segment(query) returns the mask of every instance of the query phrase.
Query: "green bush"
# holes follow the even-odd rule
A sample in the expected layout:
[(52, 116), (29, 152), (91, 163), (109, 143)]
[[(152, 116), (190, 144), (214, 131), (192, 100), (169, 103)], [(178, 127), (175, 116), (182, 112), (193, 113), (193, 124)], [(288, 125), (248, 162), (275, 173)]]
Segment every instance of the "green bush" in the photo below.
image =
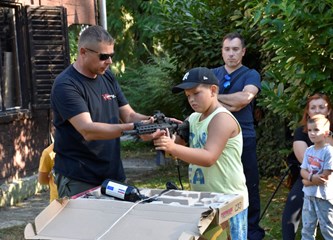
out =
[(235, 12), (239, 12), (244, 7), (235, 1), (231, 3), (230, 1), (222, 0), (209, 0), (203, 1), (191, 0), (187, 1), (179, 0), (165, 0), (161, 6), (160, 17), (160, 21), (154, 30), (163, 46), (163, 49), (168, 52), (175, 63), (180, 74), (191, 68), (200, 66), (215, 67), (222, 64), (221, 49), (221, 42), (224, 35), (229, 32), (234, 31), (240, 31), (246, 38), (249, 37), (248, 46), (248, 50), (245, 62), (248, 66), (259, 68), (259, 52), (256, 48), (256, 39), (252, 29), (245, 29), (241, 26), (237, 26), (236, 23), (232, 17)]
[(263, 55), (263, 59), (266, 63), (264, 70), (265, 75), (264, 80), (269, 87), (264, 89), (260, 101), (260, 105), (286, 119), (290, 128), (294, 129), (299, 121), (301, 116), (301, 112), (308, 96), (316, 92), (325, 92), (332, 96), (333, 88), (331, 77), (333, 72), (332, 59), (332, 50), (333, 46), (332, 41), (333, 34), (332, 21), (333, 16), (332, 7), (332, 3), (328, 1), (310, 1), (282, 0), (280, 1), (269, 1), (261, 8), (257, 10), (257, 15), (261, 16), (258, 26), (264, 43), (261, 49)]
[(137, 111), (152, 116), (155, 110), (159, 110), (167, 116), (171, 116), (176, 117), (182, 120), (186, 116), (185, 97), (183, 94), (172, 94), (171, 89), (175, 82), (171, 74), (175, 69), (168, 56), (162, 57), (156, 57), (152, 56), (149, 64), (141, 65), (135, 69), (129, 68), (120, 78), (120, 83), (125, 94), (128, 98), (132, 107)]
[[(126, 64), (126, 72), (121, 78), (121, 83), (132, 106), (136, 106), (140, 111), (148, 114), (158, 109), (169, 115), (180, 117), (186, 116), (189, 111), (184, 96), (170, 94), (171, 86), (178, 83), (186, 70), (198, 66), (214, 67), (222, 64), (221, 53), (221, 37), (231, 31), (240, 31), (247, 41), (247, 52), (244, 59), (244, 64), (258, 70), (262, 77), (262, 90), (257, 99), (257, 107), (264, 113), (264, 117), (258, 121), (258, 155), (261, 174), (268, 175), (279, 173), (279, 169), (283, 167), (283, 161), (291, 150), (291, 133), (298, 124), (307, 97), (315, 92), (321, 92), (333, 96), (332, 72), (333, 68), (332, 62), (333, 34), (332, 21), (333, 17), (332, 2), (323, 0), (316, 1), (278, 0), (271, 1), (247, 0), (234, 1), (218, 0), (161, 0), (157, 1), (120, 1), (112, 5), (113, 12), (110, 16), (112, 29), (121, 34), (117, 41), (125, 43), (117, 48), (128, 57), (119, 58), (119, 61), (135, 59), (143, 59), (130, 66)], [(144, 55), (142, 51), (143, 43), (147, 43)], [(135, 48), (140, 49), (137, 54)]]
[(260, 36), (259, 40), (258, 49), (261, 53), (262, 79), (262, 90), (257, 100), (257, 106), (265, 112), (264, 118), (259, 122), (257, 130), (258, 142), (258, 156), (261, 173), (265, 175), (275, 174), (279, 172), (279, 167), (283, 168), (283, 163), (291, 149), (291, 134), (299, 122), (307, 97), (316, 92), (322, 92), (332, 95), (332, 88), (331, 79), (333, 67), (330, 63), (332, 58), (332, 21), (333, 15), (331, 1), (315, 1), (277, 0), (275, 1), (241, 1), (237, 3), (244, 6), (243, 10), (235, 11), (232, 19), (236, 20), (236, 25), (249, 29), (255, 29)]
[(114, 59), (119, 71), (122, 72), (129, 66), (136, 66), (142, 63), (146, 65), (149, 60), (150, 56), (149, 52), (158, 53), (158, 47), (152, 30), (159, 21), (158, 10), (159, 2), (152, 0), (145, 1), (139, 0), (120, 0), (116, 1), (107, 1), (108, 18), (107, 19), (108, 30), (115, 39), (116, 40), (115, 51), (116, 54)]

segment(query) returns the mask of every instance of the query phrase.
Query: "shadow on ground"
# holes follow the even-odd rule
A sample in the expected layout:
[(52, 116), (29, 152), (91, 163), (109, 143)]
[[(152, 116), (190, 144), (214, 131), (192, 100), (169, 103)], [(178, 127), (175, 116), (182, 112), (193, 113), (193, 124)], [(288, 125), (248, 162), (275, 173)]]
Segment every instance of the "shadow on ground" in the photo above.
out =
[[(49, 191), (41, 191), (35, 195), (28, 198), (21, 202), (15, 206), (7, 207), (0, 207), (0, 230), (12, 227), (21, 225), (25, 225), (30, 222), (33, 223), (35, 218), (44, 208), (48, 206), (49, 202)], [(147, 172), (155, 170), (158, 166), (156, 164), (154, 159), (127, 159), (122, 161), (123, 162), (127, 178), (129, 181), (133, 181), (139, 178), (143, 174), (147, 174)]]

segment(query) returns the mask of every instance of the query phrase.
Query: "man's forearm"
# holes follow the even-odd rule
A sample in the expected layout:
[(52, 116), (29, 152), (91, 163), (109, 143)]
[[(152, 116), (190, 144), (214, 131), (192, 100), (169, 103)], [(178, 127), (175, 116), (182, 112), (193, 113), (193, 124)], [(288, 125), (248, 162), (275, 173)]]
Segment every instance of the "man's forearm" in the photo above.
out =
[(233, 106), (227, 105), (225, 102), (224, 104), (221, 100), (217, 100), (221, 103), (221, 105), (231, 112), (235, 112), (236, 110), (236, 108), (231, 107)]
[(123, 106), (119, 109), (120, 113), (120, 118), (123, 124), (124, 123), (129, 123), (138, 122), (144, 120), (148, 120), (149, 118), (150, 117), (136, 112), (135, 112), (129, 104)]
[(230, 111), (233, 112), (241, 110), (243, 108), (249, 104), (252, 100), (253, 99), (250, 99), (248, 94), (244, 92), (236, 92), (238, 93), (226, 94), (222, 94), (218, 95), (218, 99), (220, 103)]
[(136, 112), (135, 113), (130, 115), (128, 123), (129, 122), (138, 122), (144, 120), (149, 120), (149, 119), (151, 116), (144, 115)]

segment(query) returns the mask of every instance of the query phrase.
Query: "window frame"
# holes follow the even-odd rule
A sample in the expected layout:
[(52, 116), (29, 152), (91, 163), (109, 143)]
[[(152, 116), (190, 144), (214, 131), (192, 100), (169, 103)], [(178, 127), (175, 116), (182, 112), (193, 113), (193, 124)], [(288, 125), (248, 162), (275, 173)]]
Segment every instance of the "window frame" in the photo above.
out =
[[(14, 10), (15, 20), (15, 35), (16, 37), (15, 42), (17, 50), (17, 58), (20, 93), (18, 97), (20, 98), (19, 102), (20, 102), (19, 108), (15, 109), (0, 109), (0, 123), (12, 121), (18, 119), (16, 118), (28, 117), (30, 97), (29, 92), (29, 86), (30, 78), (27, 65), (27, 60), (28, 60), (26, 52), (27, 52), (27, 46), (25, 41), (20, 41), (20, 39), (24, 39), (25, 33), (24, 21), (23, 12), (23, 8), (21, 4), (12, 2), (1, 2), (0, 7), (8, 8), (12, 8)], [(1, 76), (2, 77), (3, 72), (2, 71)], [(4, 81), (4, 79), (1, 80)]]
[[(0, 109), (0, 123), (6, 123), (24, 118), (32, 118), (32, 109), (50, 109), (49, 97), (55, 76), (42, 73), (42, 78), (36, 73), (41, 67), (38, 63), (36, 52), (39, 45), (39, 41), (34, 41), (35, 37), (39, 36), (37, 31), (40, 25), (34, 25), (32, 17), (33, 11), (43, 10), (42, 18), (42, 22), (46, 21), (50, 26), (58, 30), (55, 36), (59, 37), (60, 27), (61, 31), (62, 40), (57, 40), (58, 45), (54, 46), (54, 44), (49, 46), (48, 41), (42, 40), (42, 44), (43, 58), (48, 57), (52, 59), (46, 62), (46, 67), (45, 71), (47, 72), (51, 66), (55, 65), (57, 75), (70, 64), (68, 35), (67, 18), (67, 12), (65, 7), (37, 6), (23, 6), (19, 3), (5, 2), (0, 2), (0, 8), (5, 7), (14, 8), (15, 14), (15, 21), (17, 56), (18, 69), (19, 69), (18, 75), (20, 79), (20, 106), (16, 109)], [(56, 56), (47, 54), (53, 51), (57, 49)], [(53, 32), (47, 27), (41, 28), (47, 31)], [(56, 21), (55, 25), (51, 24)], [(59, 58), (63, 60), (59, 62)]]

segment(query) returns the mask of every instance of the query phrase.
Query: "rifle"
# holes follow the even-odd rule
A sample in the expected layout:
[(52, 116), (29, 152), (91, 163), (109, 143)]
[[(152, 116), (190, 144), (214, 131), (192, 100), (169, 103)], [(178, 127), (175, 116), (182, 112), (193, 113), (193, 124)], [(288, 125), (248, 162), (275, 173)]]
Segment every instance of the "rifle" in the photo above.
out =
[[(166, 117), (165, 116), (164, 114), (159, 111), (156, 111), (154, 115), (154, 122), (152, 123), (146, 123), (138, 122), (134, 123), (134, 129), (132, 130), (123, 131), (122, 135), (127, 135), (134, 136), (137, 138), (141, 135), (154, 133), (157, 129), (164, 130), (169, 129), (170, 134), (172, 134), (177, 133), (181, 138), (187, 142), (188, 142), (189, 134), (189, 122), (185, 121), (181, 124), (175, 122)], [(161, 158), (162, 160), (164, 155), (163, 151), (158, 151), (157, 154), (157, 160), (159, 163)]]
[(185, 121), (181, 124), (175, 122), (166, 117), (163, 113), (162, 113), (158, 111), (154, 114), (154, 122), (152, 123), (146, 123), (138, 122), (134, 123), (134, 129), (132, 130), (123, 131), (122, 135), (128, 135), (135, 136), (137, 137), (141, 135), (154, 133), (157, 129), (164, 130), (169, 129), (170, 134), (172, 134), (176, 133), (183, 139), (187, 142), (188, 142), (189, 129), (188, 121)]

